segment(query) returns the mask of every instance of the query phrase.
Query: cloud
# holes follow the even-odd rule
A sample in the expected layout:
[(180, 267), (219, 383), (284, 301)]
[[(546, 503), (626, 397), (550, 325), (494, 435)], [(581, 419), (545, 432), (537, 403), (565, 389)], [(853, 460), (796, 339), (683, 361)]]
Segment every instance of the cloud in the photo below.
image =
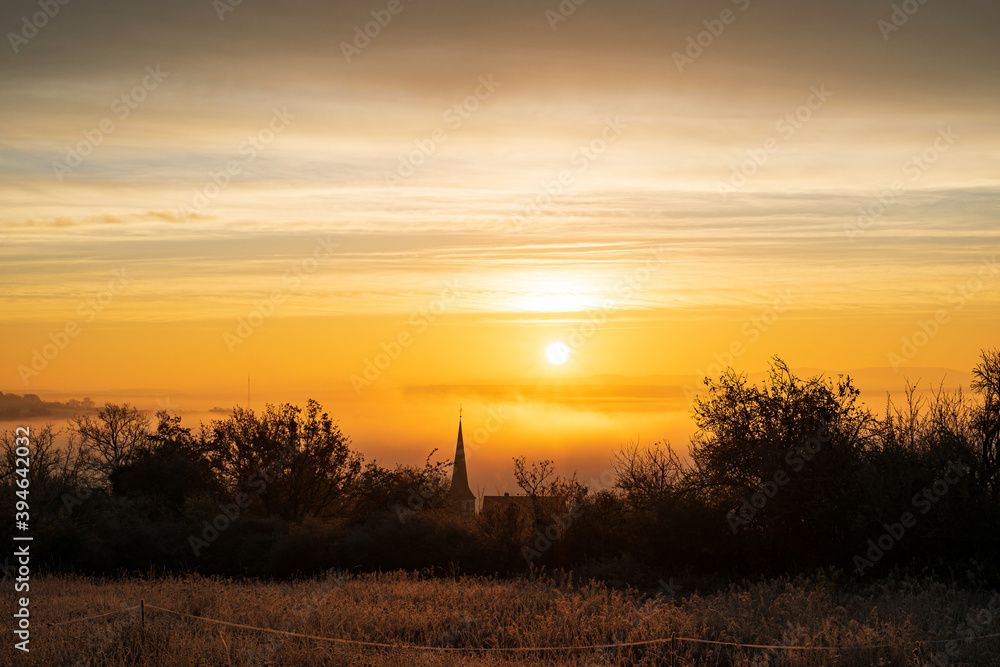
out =
[(68, 229), (110, 225), (118, 226), (150, 222), (183, 223), (193, 220), (198, 221), (214, 220), (214, 216), (198, 213), (185, 217), (176, 211), (162, 210), (149, 210), (149, 211), (115, 215), (107, 213), (85, 216), (58, 216), (46, 219), (28, 219), (4, 224), (3, 228), (12, 231), (39, 229)]

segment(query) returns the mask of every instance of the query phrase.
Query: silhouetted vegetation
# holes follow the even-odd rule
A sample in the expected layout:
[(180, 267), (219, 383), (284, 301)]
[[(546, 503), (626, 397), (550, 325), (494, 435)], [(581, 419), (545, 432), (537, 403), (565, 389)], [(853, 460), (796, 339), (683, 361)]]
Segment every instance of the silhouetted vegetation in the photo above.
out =
[(82, 400), (72, 399), (64, 403), (53, 401), (42, 401), (38, 395), (29, 393), (22, 395), (0, 392), (0, 421), (10, 421), (30, 418), (60, 416), (68, 416), (77, 413), (81, 410), (92, 410), (95, 406), (89, 397)]
[[(514, 460), (515, 477), (529, 502), (464, 518), (450, 513), (447, 498), (450, 464), (427, 457), (425, 465), (386, 467), (363, 458), (319, 404), (269, 406), (260, 414), (238, 408), (194, 433), (175, 415), (158, 412), (155, 424), (133, 406), (106, 404), (95, 413), (71, 420), (68, 447), (56, 447), (53, 429), (33, 430), (30, 487), (36, 561), (51, 568), (100, 573), (156, 568), (214, 573), (286, 576), (338, 567), (367, 570), (435, 568), (473, 573), (507, 573), (545, 567), (574, 568), (610, 576), (623, 571), (742, 574), (772, 574), (835, 567), (862, 578), (881, 577), (897, 566), (961, 577), (969, 568), (995, 580), (1000, 552), (1000, 350), (989, 350), (973, 371), (972, 396), (940, 389), (923, 398), (911, 387), (902, 406), (888, 403), (882, 415), (862, 404), (850, 378), (797, 377), (776, 357), (766, 380), (757, 386), (731, 370), (705, 382), (707, 391), (693, 406), (697, 428), (687, 457), (666, 444), (623, 446), (610, 461), (611, 488), (589, 489), (574, 477), (557, 477), (550, 461)], [(0, 434), (0, 506), (12, 516), (14, 433)]]

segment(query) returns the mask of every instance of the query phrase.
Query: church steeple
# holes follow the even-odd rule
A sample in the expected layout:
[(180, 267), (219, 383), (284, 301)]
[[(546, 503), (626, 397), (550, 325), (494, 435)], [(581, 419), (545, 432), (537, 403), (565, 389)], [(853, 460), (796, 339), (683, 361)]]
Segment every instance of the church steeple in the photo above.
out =
[(453, 509), (460, 514), (472, 514), (475, 509), (475, 496), (469, 486), (462, 431), (461, 414), (460, 410), (458, 433), (452, 478), (449, 496)]

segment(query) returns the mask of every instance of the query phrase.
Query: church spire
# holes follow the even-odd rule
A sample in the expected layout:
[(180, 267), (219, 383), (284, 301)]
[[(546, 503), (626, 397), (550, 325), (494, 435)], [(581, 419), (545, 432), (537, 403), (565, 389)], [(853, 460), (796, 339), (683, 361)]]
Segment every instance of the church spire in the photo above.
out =
[(473, 514), (475, 505), (475, 496), (469, 487), (461, 420), (461, 409), (460, 407), (459, 424), (452, 479), (449, 494), (449, 498), (454, 509), (461, 514)]

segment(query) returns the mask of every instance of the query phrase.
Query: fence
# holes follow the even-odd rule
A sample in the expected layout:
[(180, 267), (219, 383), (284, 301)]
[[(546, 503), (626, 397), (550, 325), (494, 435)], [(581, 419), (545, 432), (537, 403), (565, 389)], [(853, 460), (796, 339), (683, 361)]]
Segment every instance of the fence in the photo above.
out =
[[(145, 613), (147, 609), (203, 622), (247, 630), (312, 640), (365, 647), (432, 651), (439, 652), (488, 653), (570, 652), (611, 649), (669, 643), (675, 651), (680, 643), (693, 643), (766, 650), (807, 651), (844, 651), (902, 647), (903, 643), (876, 644), (856, 646), (790, 646), (731, 642), (676, 636), (629, 642), (568, 646), (513, 647), (444, 647), (409, 644), (396, 644), (319, 636), (254, 626), (194, 615), (154, 605), (146, 605), (143, 599), (140, 604), (110, 612), (45, 624), (50, 627), (64, 626), (139, 610), (143, 629), (145, 625)], [(980, 636), (914, 641), (914, 647), (918, 653), (924, 645), (977, 641), (1000, 637), (1000, 632)]]

